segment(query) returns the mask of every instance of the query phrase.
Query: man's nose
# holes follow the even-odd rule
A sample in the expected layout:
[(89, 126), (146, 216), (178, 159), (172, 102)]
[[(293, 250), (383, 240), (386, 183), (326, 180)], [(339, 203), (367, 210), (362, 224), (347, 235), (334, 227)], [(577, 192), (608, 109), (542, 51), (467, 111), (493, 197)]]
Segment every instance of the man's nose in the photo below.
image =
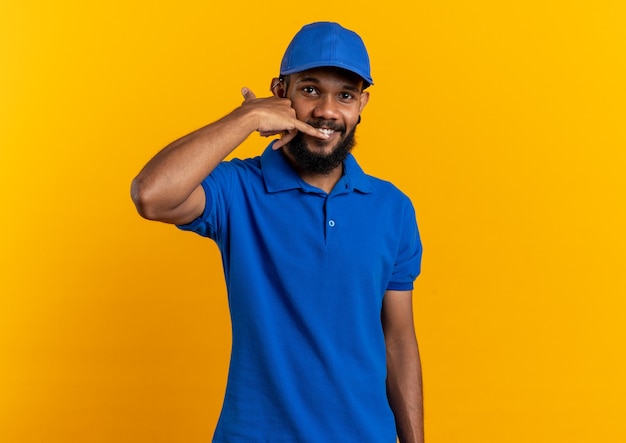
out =
[(337, 119), (338, 115), (338, 111), (337, 104), (333, 97), (329, 95), (322, 95), (318, 101), (314, 110), (314, 117), (326, 119), (326, 120)]

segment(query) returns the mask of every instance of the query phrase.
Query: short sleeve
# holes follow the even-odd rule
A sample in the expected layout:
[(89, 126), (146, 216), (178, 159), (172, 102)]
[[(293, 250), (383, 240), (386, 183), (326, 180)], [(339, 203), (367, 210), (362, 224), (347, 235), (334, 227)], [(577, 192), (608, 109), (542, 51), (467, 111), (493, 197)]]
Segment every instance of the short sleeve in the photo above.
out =
[(387, 288), (389, 290), (412, 290), (414, 281), (420, 273), (421, 269), (422, 249), (422, 245), (415, 215), (415, 212), (411, 203), (407, 197), (407, 203), (403, 212), (401, 232), (399, 240), (399, 245), (396, 259), (390, 282)]
[(223, 162), (212, 171), (210, 175), (203, 180), (201, 184), (204, 190), (206, 200), (205, 203), (205, 208), (202, 214), (190, 223), (176, 226), (181, 230), (194, 232), (202, 236), (211, 238), (216, 240), (220, 234), (227, 209), (226, 204), (229, 200), (229, 194), (232, 187), (232, 168), (229, 162)]

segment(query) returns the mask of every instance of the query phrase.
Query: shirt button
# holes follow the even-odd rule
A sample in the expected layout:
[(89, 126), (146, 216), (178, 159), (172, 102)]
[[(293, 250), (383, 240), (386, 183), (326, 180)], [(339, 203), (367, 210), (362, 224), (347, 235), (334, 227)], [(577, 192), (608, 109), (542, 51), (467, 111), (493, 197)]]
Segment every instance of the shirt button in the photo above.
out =
[(335, 221), (333, 220), (329, 220), (328, 224), (330, 227), (334, 227), (335, 225)]

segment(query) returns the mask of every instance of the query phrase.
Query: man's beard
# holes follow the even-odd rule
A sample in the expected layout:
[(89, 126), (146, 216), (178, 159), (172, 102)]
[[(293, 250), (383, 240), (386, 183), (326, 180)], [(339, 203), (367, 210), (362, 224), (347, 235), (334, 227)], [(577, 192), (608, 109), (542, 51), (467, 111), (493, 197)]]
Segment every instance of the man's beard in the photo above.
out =
[[(355, 133), (356, 125), (350, 132), (346, 134), (346, 128), (335, 124), (331, 121), (319, 120), (306, 122), (310, 125), (317, 128), (324, 127), (332, 129), (340, 133), (342, 138), (329, 154), (319, 154), (310, 150), (304, 138), (304, 134), (300, 132), (290, 141), (286, 147), (295, 160), (298, 167), (305, 172), (325, 175), (329, 173), (342, 163), (347, 157), (355, 145)], [(317, 143), (324, 144), (321, 139), (318, 143), (314, 140), (310, 143)]]

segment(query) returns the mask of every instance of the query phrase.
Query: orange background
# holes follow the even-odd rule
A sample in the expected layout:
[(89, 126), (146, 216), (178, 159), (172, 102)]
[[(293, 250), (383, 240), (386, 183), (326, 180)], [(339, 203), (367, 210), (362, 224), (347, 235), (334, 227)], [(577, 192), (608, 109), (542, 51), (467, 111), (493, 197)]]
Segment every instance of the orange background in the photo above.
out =
[[(358, 31), (369, 47), (376, 84), (359, 132), (355, 154), (367, 172), (395, 181), (414, 201), (425, 247), (423, 274), (415, 285), (415, 313), (424, 366), (427, 438), (431, 442), (626, 442), (625, 400), (626, 190), (626, 5), (622, 0), (574, 1), (388, 1), (378, 5), (348, 0), (336, 4), (248, 2), (54, 2), (10, 0), (0, 5), (0, 200), (1, 204), (0, 331), (0, 441), (5, 443), (132, 442), (209, 442), (221, 404), (229, 353), (229, 321), (218, 253), (211, 241), (139, 218), (129, 197), (129, 181), (158, 149), (180, 136), (218, 118), (241, 102), (240, 86), (265, 95), (287, 43), (303, 23), (332, 19)], [(254, 135), (235, 154), (246, 157), (260, 153), (267, 141)]]

